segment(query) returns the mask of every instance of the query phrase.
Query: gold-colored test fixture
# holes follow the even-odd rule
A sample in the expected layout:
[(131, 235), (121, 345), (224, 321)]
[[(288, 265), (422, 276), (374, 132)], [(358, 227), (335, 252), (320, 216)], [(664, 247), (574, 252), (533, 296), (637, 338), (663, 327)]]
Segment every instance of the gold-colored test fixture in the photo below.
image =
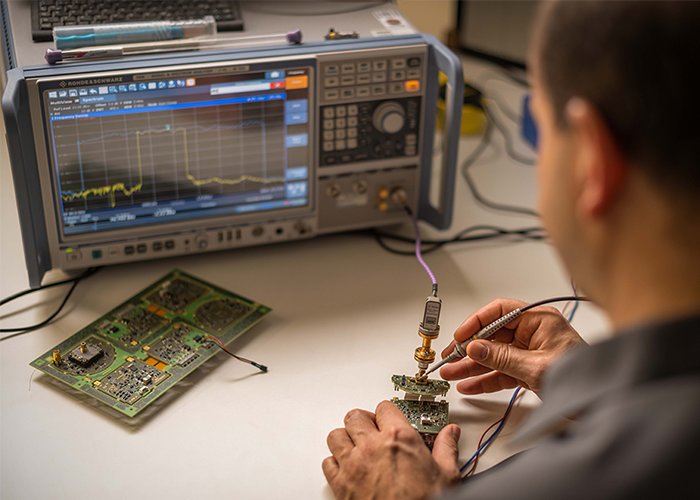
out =
[[(437, 297), (437, 284), (434, 283), (431, 295), (426, 298), (423, 317), (418, 329), (418, 333), (422, 340), (422, 345), (415, 350), (414, 358), (418, 363), (418, 371), (415, 377), (416, 383), (423, 384), (427, 384), (427, 378), (426, 371), (431, 363), (435, 361), (435, 352), (431, 347), (432, 342), (438, 338), (440, 331), (439, 320), (442, 303), (441, 299)], [(378, 192), (381, 204), (382, 202), (386, 208), (386, 202), (383, 200), (389, 195), (394, 202), (405, 209), (411, 217), (412, 213), (410, 208), (407, 204), (407, 193), (401, 186), (393, 188), (388, 194), (386, 188), (380, 188)], [(418, 236), (418, 228), (416, 224), (416, 233)], [(385, 210), (380, 205), (380, 209)], [(414, 219), (414, 224), (418, 223)]]
[(438, 338), (440, 332), (439, 319), (442, 302), (437, 296), (436, 290), (434, 290), (432, 295), (427, 297), (425, 304), (423, 319), (418, 328), (418, 333), (422, 340), (422, 345), (415, 350), (414, 358), (418, 363), (418, 372), (415, 377), (417, 383), (427, 384), (427, 378), (426, 371), (431, 363), (435, 361), (435, 352), (431, 347), (432, 342)]

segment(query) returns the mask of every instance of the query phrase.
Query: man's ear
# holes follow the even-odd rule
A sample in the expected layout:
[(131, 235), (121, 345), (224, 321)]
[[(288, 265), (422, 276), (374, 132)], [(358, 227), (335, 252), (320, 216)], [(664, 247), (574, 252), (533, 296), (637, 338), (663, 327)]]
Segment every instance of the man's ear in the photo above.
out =
[(566, 117), (575, 142), (576, 153), (574, 166), (579, 187), (579, 198), (576, 203), (577, 209), (582, 216), (595, 218), (607, 212), (616, 200), (627, 178), (628, 170), (627, 162), (617, 142), (607, 124), (598, 111), (591, 103), (575, 96), (568, 102), (566, 108)]

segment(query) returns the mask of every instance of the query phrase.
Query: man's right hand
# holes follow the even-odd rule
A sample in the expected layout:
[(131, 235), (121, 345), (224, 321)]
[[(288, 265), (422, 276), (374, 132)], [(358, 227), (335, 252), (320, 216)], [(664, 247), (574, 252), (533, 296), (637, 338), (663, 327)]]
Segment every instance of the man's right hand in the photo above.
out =
[[(466, 357), (446, 365), (439, 371), (444, 380), (463, 380), (456, 385), (458, 392), (469, 395), (494, 392), (515, 387), (519, 385), (538, 393), (545, 370), (562, 355), (572, 349), (585, 344), (583, 340), (559, 311), (553, 307), (541, 306), (527, 311), (503, 327), (487, 340), (474, 341), (468, 345)], [(468, 317), (454, 333), (454, 340), (442, 353), (443, 359), (453, 351), (455, 342), (463, 342), (484, 327), (513, 310), (527, 306), (525, 302), (509, 299), (496, 299)]]

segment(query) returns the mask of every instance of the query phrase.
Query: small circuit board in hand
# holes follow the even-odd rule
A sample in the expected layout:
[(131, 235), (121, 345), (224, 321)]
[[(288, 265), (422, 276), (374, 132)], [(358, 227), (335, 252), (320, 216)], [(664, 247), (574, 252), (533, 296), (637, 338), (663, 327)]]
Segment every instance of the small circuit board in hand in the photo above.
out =
[(412, 426), (420, 433), (428, 447), (432, 450), (433, 445), (438, 434), (449, 422), (449, 403), (446, 401), (427, 401), (401, 400), (397, 398), (393, 398), (392, 402), (402, 411)]
[(391, 377), (394, 384), (395, 390), (401, 390), (405, 392), (420, 395), (446, 396), (450, 386), (448, 382), (440, 380), (427, 379), (425, 383), (418, 383), (415, 378), (404, 375), (395, 375)]
[(178, 270), (175, 270), (30, 363), (35, 368), (100, 401), (130, 417), (134, 416), (220, 350), (206, 336), (214, 335), (226, 346), (260, 321), (272, 309), (206, 282)]
[(425, 443), (431, 450), (438, 434), (449, 422), (449, 403), (443, 400), (436, 401), (435, 396), (440, 395), (445, 396), (451, 386), (448, 382), (434, 379), (427, 379), (425, 383), (418, 383), (415, 378), (404, 375), (393, 375), (392, 381), (396, 390), (401, 390), (407, 393), (406, 399), (393, 398), (392, 402), (402, 411), (410, 423), (421, 435)]

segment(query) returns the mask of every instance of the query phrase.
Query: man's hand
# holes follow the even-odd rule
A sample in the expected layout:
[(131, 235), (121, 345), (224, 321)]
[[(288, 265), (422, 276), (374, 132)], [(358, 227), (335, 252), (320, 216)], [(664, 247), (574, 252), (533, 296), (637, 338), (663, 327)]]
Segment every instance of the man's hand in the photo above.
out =
[[(467, 346), (467, 357), (444, 366), (439, 373), (446, 380), (468, 379), (457, 384), (456, 389), (463, 394), (474, 394), (487, 393), (522, 386), (538, 393), (544, 372), (561, 355), (585, 342), (558, 310), (552, 307), (541, 306), (527, 311), (494, 334), (490, 339), (474, 341)], [(506, 314), (528, 303), (509, 299), (496, 299), (468, 317), (454, 333), (454, 340), (442, 353), (443, 359), (453, 351), (455, 342), (463, 342), (485, 326)]]
[(350, 411), (344, 419), (345, 428), (334, 429), (326, 439), (332, 455), (322, 462), (323, 471), (337, 499), (423, 499), (432, 498), (446, 488), (460, 483), (460, 473), (457, 465), (460, 428), (453, 424), (444, 428), (437, 437), (431, 454), (420, 435), (409, 423), (401, 411), (392, 402), (384, 401), (376, 407), (376, 414), (358, 409)]

